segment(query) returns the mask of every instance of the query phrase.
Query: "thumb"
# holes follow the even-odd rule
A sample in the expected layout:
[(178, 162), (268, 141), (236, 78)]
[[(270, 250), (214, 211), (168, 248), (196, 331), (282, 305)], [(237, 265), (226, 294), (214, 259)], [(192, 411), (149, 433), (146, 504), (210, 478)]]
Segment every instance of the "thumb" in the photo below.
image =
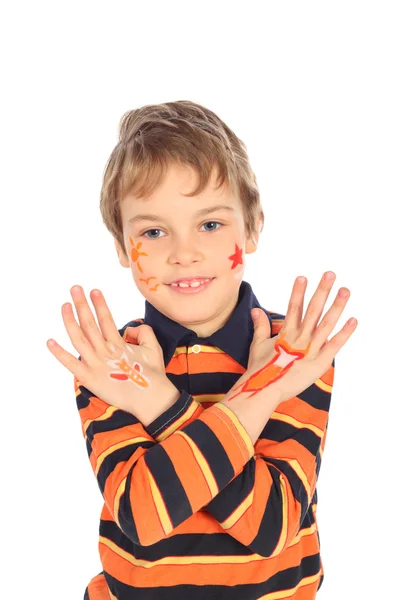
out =
[(262, 309), (253, 309), (251, 312), (254, 328), (253, 340), (256, 343), (270, 337), (271, 333), (270, 323), (268, 317)]
[(146, 324), (141, 324), (140, 326), (134, 327), (129, 327), (125, 330), (124, 335), (124, 340), (128, 343), (139, 345), (151, 346), (156, 342), (158, 343), (152, 327)]

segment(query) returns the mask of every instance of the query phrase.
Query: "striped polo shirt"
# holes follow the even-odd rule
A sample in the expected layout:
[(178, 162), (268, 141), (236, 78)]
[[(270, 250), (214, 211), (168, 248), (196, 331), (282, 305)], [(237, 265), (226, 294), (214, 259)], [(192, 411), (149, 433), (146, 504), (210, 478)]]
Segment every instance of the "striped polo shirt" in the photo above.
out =
[(316, 516), (317, 500), (316, 485), (325, 444), (335, 364), (306, 390), (277, 406), (254, 445), (234, 412), (219, 403), (246, 370), (254, 330), (250, 310), (256, 307), (264, 310), (271, 324), (271, 338), (279, 334), (285, 315), (261, 308), (248, 282), (241, 281), (237, 305), (226, 324), (205, 339), (166, 316), (145, 300), (145, 317), (128, 322), (119, 332), (123, 338), (126, 328), (147, 324), (152, 327), (163, 351), (166, 375), (181, 393), (176, 402), (145, 428), (133, 415), (97, 398), (74, 377), (76, 399), (89, 460), (104, 500), (99, 527), (99, 553), (103, 570), (89, 581), (84, 593), (84, 600), (273, 600), (279, 599), (310, 600), (315, 598), (324, 578)]

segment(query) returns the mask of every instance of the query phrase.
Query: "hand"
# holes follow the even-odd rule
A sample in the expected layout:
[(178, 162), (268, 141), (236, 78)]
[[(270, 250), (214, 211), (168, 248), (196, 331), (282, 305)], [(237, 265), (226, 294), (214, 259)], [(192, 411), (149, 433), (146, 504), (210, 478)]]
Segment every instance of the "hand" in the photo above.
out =
[(127, 328), (125, 337), (128, 344), (124, 341), (119, 332), (102, 294), (95, 295), (96, 290), (92, 290), (91, 297), (101, 329), (99, 329), (82, 288), (74, 286), (71, 290), (71, 295), (74, 301), (80, 324), (76, 322), (71, 303), (67, 303), (62, 306), (62, 315), (67, 332), (74, 347), (81, 356), (80, 361), (52, 340), (48, 340), (47, 346), (54, 356), (93, 394), (109, 404), (136, 415), (136, 409), (140, 410), (141, 405), (148, 403), (150, 397), (157, 393), (155, 387), (164, 389), (166, 384), (171, 385), (165, 373), (163, 353), (151, 326), (143, 325)]
[(347, 341), (358, 325), (356, 320), (349, 319), (342, 329), (332, 339), (327, 340), (343, 311), (350, 296), (350, 292), (346, 287), (340, 289), (332, 306), (317, 325), (335, 279), (335, 274), (331, 280), (327, 280), (323, 277), (309, 304), (303, 322), (302, 320), (304, 297), (307, 281), (301, 283), (296, 279), (293, 288), (285, 320), (279, 335), (271, 339), (269, 322), (265, 312), (259, 309), (260, 317), (254, 321), (254, 334), (249, 354), (248, 371), (250, 377), (246, 378), (242, 391), (256, 391), (269, 385), (280, 391), (280, 402), (293, 397), (305, 390), (328, 370), (335, 356)]

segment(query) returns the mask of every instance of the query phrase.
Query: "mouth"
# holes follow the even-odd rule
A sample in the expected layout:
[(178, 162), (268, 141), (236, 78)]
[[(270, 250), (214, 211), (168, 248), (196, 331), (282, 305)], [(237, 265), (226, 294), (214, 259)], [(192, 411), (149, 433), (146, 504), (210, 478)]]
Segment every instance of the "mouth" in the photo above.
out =
[(170, 289), (178, 293), (185, 294), (198, 293), (208, 288), (212, 283), (215, 279), (215, 277), (210, 278), (200, 278), (189, 280), (183, 280), (180, 282), (174, 282), (170, 284), (167, 284)]

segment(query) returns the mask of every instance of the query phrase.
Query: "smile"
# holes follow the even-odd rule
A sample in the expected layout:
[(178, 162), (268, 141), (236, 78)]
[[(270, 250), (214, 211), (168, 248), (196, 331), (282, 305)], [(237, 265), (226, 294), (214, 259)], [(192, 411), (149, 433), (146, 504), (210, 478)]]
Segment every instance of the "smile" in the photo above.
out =
[(176, 293), (185, 294), (189, 294), (198, 293), (208, 288), (215, 278), (207, 280), (199, 281), (194, 281), (190, 284), (185, 283), (177, 284), (171, 284), (167, 286)]

